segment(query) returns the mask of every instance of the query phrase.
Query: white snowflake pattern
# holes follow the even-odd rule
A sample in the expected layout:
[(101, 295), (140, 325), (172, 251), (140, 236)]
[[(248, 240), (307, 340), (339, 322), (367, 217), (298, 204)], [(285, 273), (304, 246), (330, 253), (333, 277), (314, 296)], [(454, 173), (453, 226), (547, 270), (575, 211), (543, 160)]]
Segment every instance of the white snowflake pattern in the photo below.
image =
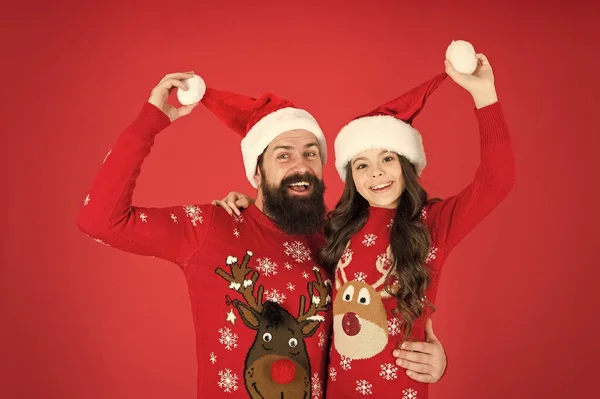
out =
[(238, 347), (237, 341), (238, 337), (237, 334), (233, 333), (229, 328), (225, 327), (224, 328), (220, 328), (218, 331), (221, 336), (219, 340), (219, 343), (223, 344), (227, 350), (233, 350), (233, 349)]
[(284, 267), (286, 270), (290, 270), (292, 269), (292, 265), (290, 263), (286, 262), (284, 263)]
[(193, 205), (185, 205), (184, 208), (186, 215), (191, 221), (193, 226), (197, 226), (197, 223), (202, 224), (203, 222), (203, 218), (201, 215), (202, 211), (199, 206)]
[(240, 216), (234, 215), (233, 217), (235, 222), (239, 224), (243, 223), (243, 215), (238, 215)]
[(352, 359), (348, 357), (341, 355), (340, 365), (343, 370), (349, 370), (351, 369), (351, 365)]
[(265, 296), (268, 301), (274, 302), (280, 304), (282, 304), (286, 298), (286, 296), (284, 293), (280, 292), (276, 289), (272, 289), (272, 290), (268, 291), (270, 290), (265, 291)]
[(337, 373), (336, 369), (334, 367), (330, 367), (329, 372), (329, 376), (332, 381), (336, 381)]
[(287, 288), (288, 290), (293, 292), (295, 289), (295, 287), (291, 282), (287, 284)]
[(217, 356), (216, 356), (213, 351), (210, 355), (210, 362), (213, 364), (215, 364), (217, 360)]
[(218, 374), (220, 376), (220, 380), (217, 385), (225, 390), (223, 392), (230, 393), (238, 389), (238, 376), (229, 369), (220, 370)]
[(356, 272), (358, 273), (354, 273), (354, 277), (355, 281), (362, 282), (364, 283), (367, 277), (367, 275), (363, 272)]
[(274, 262), (269, 259), (271, 258), (259, 258), (258, 260), (259, 266), (256, 268), (266, 277), (278, 274), (277, 269), (278, 265)]
[(357, 384), (356, 389), (360, 394), (365, 395), (371, 395), (372, 393), (372, 384), (365, 380), (357, 380), (356, 383)]
[(174, 223), (178, 223), (178, 219), (176, 215), (172, 213), (171, 212), (170, 216)]
[(306, 279), (310, 278), (309, 277), (309, 274), (305, 271), (303, 272), (302, 273), (302, 277)]
[(87, 194), (84, 200), (84, 206), (88, 205), (89, 201), (90, 203), (91, 198), (89, 194)]
[(240, 232), (236, 229), (233, 230), (233, 235), (237, 238), (241, 237), (240, 236)]
[(341, 256), (341, 260), (343, 263), (347, 262), (348, 258), (348, 257), (352, 257), (353, 253), (353, 250), (350, 248), (346, 248), (342, 254)]
[(421, 218), (423, 219), (427, 219), (427, 211), (425, 207), (423, 208), (422, 209), (421, 214)]
[(427, 258), (425, 263), (428, 263), (435, 259), (436, 259), (436, 255), (438, 248), (436, 247), (431, 247), (428, 253)]
[(393, 317), (389, 319), (388, 320), (388, 330), (390, 335), (393, 336), (400, 334), (400, 330), (401, 322), (397, 317)]
[(364, 236), (364, 240), (362, 242), (366, 247), (370, 247), (374, 245), (377, 238), (378, 237), (374, 234), (367, 234)]
[(397, 374), (398, 368), (392, 364), (391, 363), (381, 364), (381, 371), (379, 375), (384, 379), (386, 380), (390, 380), (397, 379)]
[(392, 217), (387, 225), (388, 228), (392, 228), (393, 226), (394, 220)]
[(417, 399), (417, 391), (409, 388), (402, 391), (403, 396), (402, 399)]
[(326, 336), (324, 332), (322, 331), (320, 331), (318, 335), (319, 340), (318, 345), (321, 349), (322, 348), (325, 346), (326, 342)]
[(295, 241), (291, 244), (286, 241), (283, 245), (285, 249), (285, 254), (292, 257), (297, 263), (301, 263), (306, 260), (310, 260), (311, 256), (310, 252), (302, 242), (298, 241)]
[(140, 216), (139, 216), (142, 222), (147, 223), (147, 215), (144, 213), (140, 213)]
[(312, 398), (320, 398), (322, 394), (322, 386), (318, 373), (314, 373), (311, 380), (311, 384)]

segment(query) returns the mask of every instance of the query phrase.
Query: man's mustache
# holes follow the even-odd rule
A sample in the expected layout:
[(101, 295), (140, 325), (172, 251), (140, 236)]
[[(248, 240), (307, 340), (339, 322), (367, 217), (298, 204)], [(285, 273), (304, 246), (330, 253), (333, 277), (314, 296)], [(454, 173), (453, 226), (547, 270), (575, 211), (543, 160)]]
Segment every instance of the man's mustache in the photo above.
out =
[(296, 174), (285, 178), (281, 181), (280, 186), (282, 189), (284, 186), (288, 186), (295, 183), (303, 182), (307, 182), (312, 185), (318, 184), (319, 180), (315, 175), (308, 173), (302, 174)]

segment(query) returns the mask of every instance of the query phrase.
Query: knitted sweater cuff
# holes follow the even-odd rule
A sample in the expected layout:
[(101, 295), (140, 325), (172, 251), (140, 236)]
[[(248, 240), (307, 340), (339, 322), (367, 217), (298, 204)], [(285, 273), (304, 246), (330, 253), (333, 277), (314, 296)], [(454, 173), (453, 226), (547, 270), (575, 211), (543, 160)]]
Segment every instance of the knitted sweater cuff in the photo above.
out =
[(506, 122), (501, 104), (498, 102), (479, 109), (475, 109), (475, 112), (479, 125), (480, 132), (482, 136), (482, 145), (485, 147), (489, 147), (499, 143), (505, 142), (510, 139), (508, 126)]
[(170, 125), (171, 122), (168, 116), (158, 108), (149, 102), (145, 102), (142, 107), (138, 115), (131, 125), (132, 129), (141, 135), (149, 139), (153, 139), (158, 133)]

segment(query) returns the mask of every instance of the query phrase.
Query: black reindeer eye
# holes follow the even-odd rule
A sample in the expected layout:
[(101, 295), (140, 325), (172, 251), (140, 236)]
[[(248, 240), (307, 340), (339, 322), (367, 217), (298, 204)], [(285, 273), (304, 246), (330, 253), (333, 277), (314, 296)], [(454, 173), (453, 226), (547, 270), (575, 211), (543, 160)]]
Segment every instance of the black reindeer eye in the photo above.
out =
[(297, 346), (298, 344), (298, 340), (295, 338), (291, 338), (288, 342), (289, 346), (293, 348)]
[(344, 290), (343, 297), (342, 297), (345, 302), (349, 302), (352, 301), (354, 294), (354, 287), (351, 285)]
[(263, 340), (266, 342), (270, 342), (272, 339), (272, 334), (268, 333), (264, 333), (266, 334), (263, 334)]
[(365, 305), (369, 305), (370, 303), (370, 298), (371, 300), (370, 294), (367, 288), (361, 288), (358, 295), (358, 302), (361, 304)]

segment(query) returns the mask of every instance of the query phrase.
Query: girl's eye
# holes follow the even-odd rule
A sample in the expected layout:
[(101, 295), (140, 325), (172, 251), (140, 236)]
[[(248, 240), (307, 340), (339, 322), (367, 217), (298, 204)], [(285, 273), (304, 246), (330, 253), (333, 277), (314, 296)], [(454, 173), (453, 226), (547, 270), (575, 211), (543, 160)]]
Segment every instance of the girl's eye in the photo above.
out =
[(359, 166), (358, 164), (357, 170), (363, 169), (367, 166), (364, 164), (360, 164)]
[(393, 161), (393, 157), (389, 156), (388, 156), (384, 158), (384, 162), (389, 162)]

